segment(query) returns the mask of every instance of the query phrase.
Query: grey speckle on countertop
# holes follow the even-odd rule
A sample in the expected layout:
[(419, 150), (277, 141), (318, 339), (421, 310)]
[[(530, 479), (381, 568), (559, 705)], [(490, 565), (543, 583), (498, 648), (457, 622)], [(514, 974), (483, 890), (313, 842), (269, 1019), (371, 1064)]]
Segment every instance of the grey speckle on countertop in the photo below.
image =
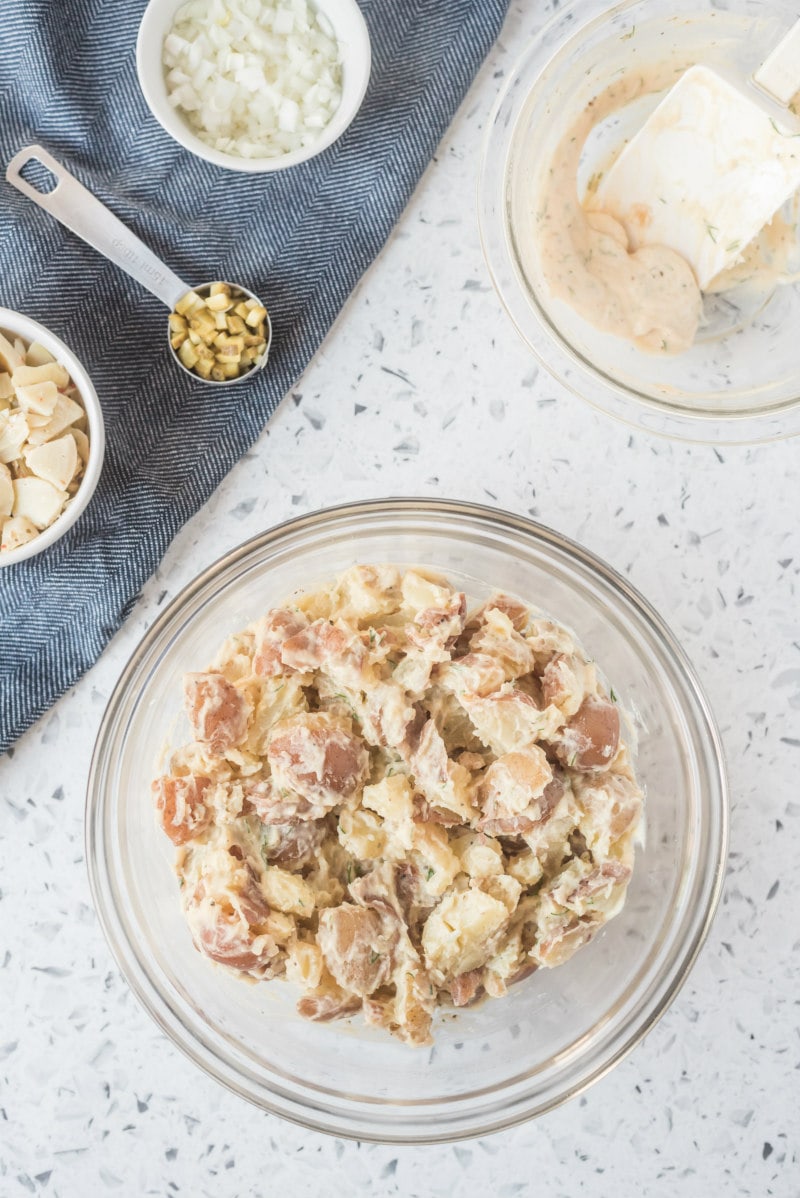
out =
[[(354, 294), (319, 355), (262, 436), (198, 516), (184, 528), (100, 663), (0, 763), (0, 1192), (4, 1198), (173, 1195), (221, 1198), (278, 1193), (290, 1198), (485, 1195), (501, 1198), (547, 1192), (548, 1198), (797, 1197), (800, 1193), (800, 793), (800, 538), (797, 442), (750, 449), (690, 447), (652, 439), (597, 414), (538, 370), (499, 306), (481, 256), (473, 193), (483, 126), (503, 75), (544, 13), (517, 0), (501, 38), (384, 253)], [(716, 711), (732, 770), (732, 839), (724, 898), (708, 943), (671, 1010), (626, 1061), (587, 1093), (534, 1124), (474, 1142), (433, 1148), (360, 1146), (302, 1130), (252, 1109), (195, 1070), (147, 1018), (117, 971), (93, 913), (84, 864), (83, 803), (90, 752), (106, 700), (130, 652), (166, 602), (203, 567), (244, 539), (290, 516), (345, 500), (417, 493), (487, 502), (535, 517), (587, 545), (627, 575), (665, 616), (694, 662)]]

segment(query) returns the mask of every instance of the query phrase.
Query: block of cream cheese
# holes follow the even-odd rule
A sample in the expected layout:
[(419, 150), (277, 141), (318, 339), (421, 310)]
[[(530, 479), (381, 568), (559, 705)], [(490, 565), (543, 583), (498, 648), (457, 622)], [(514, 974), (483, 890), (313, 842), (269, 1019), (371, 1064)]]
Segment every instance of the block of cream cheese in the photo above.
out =
[(738, 259), (747, 245), (800, 187), (800, 131), (782, 123), (722, 77), (702, 65), (688, 69), (625, 148), (600, 183), (590, 205), (616, 217), (624, 224), (633, 248), (657, 243), (674, 249), (692, 265), (701, 288)]

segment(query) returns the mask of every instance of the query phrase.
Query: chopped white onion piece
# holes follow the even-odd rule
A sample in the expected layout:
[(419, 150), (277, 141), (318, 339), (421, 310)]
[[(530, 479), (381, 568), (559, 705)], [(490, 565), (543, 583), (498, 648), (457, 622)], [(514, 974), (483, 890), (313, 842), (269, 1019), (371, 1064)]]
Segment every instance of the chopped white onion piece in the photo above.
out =
[(173, 28), (166, 36), (163, 47), (165, 78), (171, 105), (180, 111), (198, 137), (223, 153), (246, 158), (276, 158), (314, 144), (337, 110), (342, 98), (342, 73), (339, 48), (332, 25), (306, 0), (190, 0), (178, 10)]

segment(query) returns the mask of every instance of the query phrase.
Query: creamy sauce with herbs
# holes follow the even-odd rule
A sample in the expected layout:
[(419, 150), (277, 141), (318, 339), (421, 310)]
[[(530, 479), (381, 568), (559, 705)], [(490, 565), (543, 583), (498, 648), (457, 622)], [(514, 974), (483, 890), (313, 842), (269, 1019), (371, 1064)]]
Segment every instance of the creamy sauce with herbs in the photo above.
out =
[(633, 251), (623, 225), (608, 213), (590, 210), (592, 189), (582, 205), (577, 192), (578, 167), (586, 140), (597, 125), (639, 97), (662, 90), (676, 77), (672, 68), (662, 78), (635, 76), (618, 79), (587, 106), (561, 139), (553, 159), (543, 205), (536, 214), (541, 267), (552, 296), (563, 300), (595, 328), (631, 341), (641, 349), (658, 354), (680, 353), (692, 345), (702, 316), (702, 296), (689, 262), (666, 246), (646, 246)]
[[(702, 322), (703, 298), (692, 268), (682, 256), (666, 246), (654, 245), (633, 249), (623, 225), (610, 214), (597, 208), (594, 194), (600, 178), (592, 176), (583, 202), (578, 196), (578, 174), (582, 151), (595, 127), (636, 100), (666, 89), (674, 82), (676, 74), (674, 62), (644, 75), (638, 73), (619, 78), (595, 98), (568, 128), (558, 145), (546, 181), (544, 198), (535, 215), (541, 269), (552, 297), (562, 300), (596, 329), (628, 340), (644, 351), (662, 355), (680, 354), (692, 345)], [(779, 214), (744, 251), (739, 261), (716, 277), (707, 289), (710, 294), (742, 289), (755, 290), (766, 298), (776, 286), (800, 281), (800, 274), (790, 268), (798, 253), (796, 205), (789, 221)]]
[(777, 286), (790, 285), (800, 281), (800, 271), (797, 267), (800, 251), (798, 243), (798, 219), (800, 215), (800, 196), (794, 196), (788, 220), (779, 212), (773, 219), (745, 249), (740, 259), (713, 279), (707, 287), (707, 293), (723, 293), (735, 289), (747, 289), (767, 297)]

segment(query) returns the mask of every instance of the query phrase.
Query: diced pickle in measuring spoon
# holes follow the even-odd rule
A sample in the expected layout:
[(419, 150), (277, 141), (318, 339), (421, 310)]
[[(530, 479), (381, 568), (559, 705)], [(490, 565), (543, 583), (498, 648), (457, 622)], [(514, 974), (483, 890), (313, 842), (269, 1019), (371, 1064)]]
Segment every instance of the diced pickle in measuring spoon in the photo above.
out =
[[(19, 152), (8, 164), (6, 180), (165, 303), (170, 310), (167, 332), (171, 356), (182, 370), (210, 385), (228, 386), (252, 377), (267, 363), (273, 330), (268, 312), (261, 299), (242, 285), (223, 281), (209, 282), (193, 289), (170, 270), (128, 228), (42, 148), (33, 145)], [(22, 177), (21, 171), (32, 162), (40, 162), (56, 179), (56, 186), (47, 193), (39, 190)]]
[(271, 337), (271, 327), (267, 310), (257, 297), (242, 287), (226, 282), (214, 282), (190, 291), (178, 300), (169, 318), (170, 344), (183, 368), (206, 381), (220, 383), (238, 381), (264, 364)]

